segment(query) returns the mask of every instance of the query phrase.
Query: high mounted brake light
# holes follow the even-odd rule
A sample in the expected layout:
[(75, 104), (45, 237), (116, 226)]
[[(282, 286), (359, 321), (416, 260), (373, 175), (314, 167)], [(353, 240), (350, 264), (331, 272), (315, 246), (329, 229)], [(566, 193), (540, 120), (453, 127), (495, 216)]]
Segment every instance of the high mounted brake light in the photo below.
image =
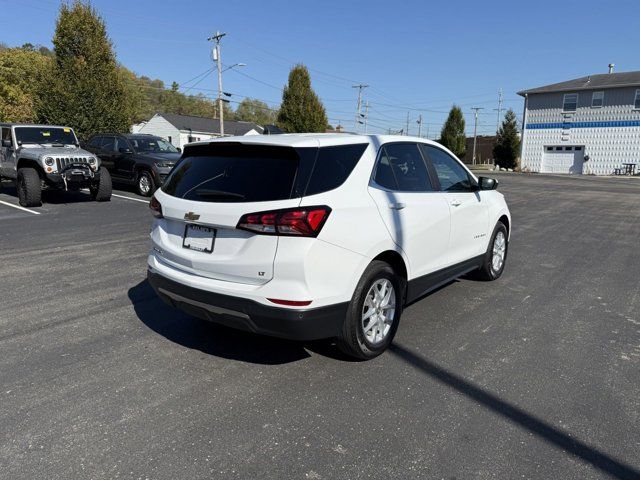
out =
[(331, 211), (328, 206), (312, 206), (286, 209), (253, 213), (243, 215), (238, 222), (237, 228), (260, 234), (290, 236), (315, 237), (319, 234)]
[(153, 216), (157, 218), (163, 218), (162, 208), (160, 203), (156, 198), (154, 195), (150, 200), (149, 207)]

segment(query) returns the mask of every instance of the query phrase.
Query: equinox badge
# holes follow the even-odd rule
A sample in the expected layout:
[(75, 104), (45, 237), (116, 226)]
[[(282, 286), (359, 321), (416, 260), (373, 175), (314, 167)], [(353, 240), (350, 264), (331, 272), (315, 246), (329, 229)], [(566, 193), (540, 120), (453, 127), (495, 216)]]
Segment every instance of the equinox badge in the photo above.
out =
[(184, 215), (184, 219), (186, 220), (195, 221), (199, 219), (200, 217), (200, 215), (193, 212), (189, 212)]

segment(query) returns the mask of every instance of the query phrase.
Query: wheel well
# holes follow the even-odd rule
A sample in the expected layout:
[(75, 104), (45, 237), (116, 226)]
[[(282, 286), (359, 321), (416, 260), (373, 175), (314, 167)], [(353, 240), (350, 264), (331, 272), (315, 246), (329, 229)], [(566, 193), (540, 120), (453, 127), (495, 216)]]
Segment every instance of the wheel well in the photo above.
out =
[(390, 250), (382, 253), (375, 257), (373, 260), (378, 260), (383, 261), (389, 264), (397, 274), (405, 280), (408, 278), (406, 266), (404, 260), (400, 254), (395, 251)]
[(504, 215), (499, 218), (499, 221), (503, 223), (505, 226), (507, 230), (507, 234), (511, 233), (510, 232), (510, 225), (508, 217), (505, 215)]
[(38, 173), (42, 179), (43, 173), (41, 166), (34, 160), (28, 159), (20, 159), (19, 161), (18, 159), (17, 169), (30, 167), (35, 169)]

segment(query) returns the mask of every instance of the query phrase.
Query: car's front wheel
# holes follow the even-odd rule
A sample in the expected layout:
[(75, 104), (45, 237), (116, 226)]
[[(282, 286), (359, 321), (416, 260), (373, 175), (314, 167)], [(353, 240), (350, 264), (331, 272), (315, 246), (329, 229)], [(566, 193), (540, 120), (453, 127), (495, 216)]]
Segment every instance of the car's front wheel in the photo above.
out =
[(338, 339), (338, 346), (345, 354), (361, 359), (370, 359), (376, 357), (386, 350), (395, 336), (402, 311), (404, 282), (387, 263), (380, 261), (374, 261), (366, 269), (357, 286), (349, 306), (341, 334)]
[(91, 186), (90, 188), (90, 192), (92, 199), (99, 202), (103, 202), (111, 200), (112, 190), (112, 182), (111, 177), (107, 169), (101, 166), (100, 171), (100, 179), (98, 183)]
[(506, 261), (508, 249), (508, 232), (506, 227), (503, 223), (499, 221), (494, 229), (489, 246), (484, 256), (482, 265), (477, 272), (480, 279), (485, 280), (497, 280), (503, 273)]
[(155, 189), (155, 183), (152, 176), (150, 172), (146, 170), (141, 170), (138, 175), (137, 186), (138, 194), (146, 197), (150, 197), (154, 193)]
[(42, 205), (42, 182), (37, 170), (35, 168), (27, 167), (25, 168), (19, 168), (17, 176), (17, 184), (16, 184), (19, 202), (20, 205), (24, 207), (36, 207)]

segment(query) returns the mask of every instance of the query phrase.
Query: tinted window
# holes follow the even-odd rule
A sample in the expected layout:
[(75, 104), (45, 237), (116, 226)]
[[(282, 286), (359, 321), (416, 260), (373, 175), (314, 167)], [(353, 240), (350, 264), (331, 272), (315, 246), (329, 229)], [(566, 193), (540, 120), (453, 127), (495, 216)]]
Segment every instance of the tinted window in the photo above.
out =
[(374, 179), (375, 183), (387, 189), (399, 191), (433, 191), (428, 175), (426, 167), (417, 145), (408, 143), (400, 144), (387, 144), (381, 150), (380, 156), (377, 165)]
[(103, 137), (97, 136), (96, 136), (92, 138), (88, 144), (90, 147), (99, 148), (101, 144), (102, 138)]
[(284, 147), (243, 145), (230, 143), (220, 143), (197, 149), (191, 149), (175, 168), (162, 188), (165, 193), (181, 198), (192, 200), (215, 202), (249, 202), (281, 200), (291, 198), (299, 162), (299, 157), (295, 149)]
[(115, 138), (113, 137), (103, 137), (103, 140), (101, 144), (101, 149), (105, 152), (111, 152), (115, 151)]
[(346, 145), (327, 147), (323, 147), (318, 150), (318, 154), (313, 171), (306, 190), (305, 195), (312, 195), (332, 190), (342, 185), (351, 173), (367, 147), (367, 144), (353, 144), (351, 145)]
[(437, 175), (441, 186), (441, 190), (450, 192), (461, 191), (468, 191), (472, 190), (472, 185), (468, 173), (458, 161), (444, 151), (436, 147), (429, 145), (421, 145), (422, 150), (432, 163)]

